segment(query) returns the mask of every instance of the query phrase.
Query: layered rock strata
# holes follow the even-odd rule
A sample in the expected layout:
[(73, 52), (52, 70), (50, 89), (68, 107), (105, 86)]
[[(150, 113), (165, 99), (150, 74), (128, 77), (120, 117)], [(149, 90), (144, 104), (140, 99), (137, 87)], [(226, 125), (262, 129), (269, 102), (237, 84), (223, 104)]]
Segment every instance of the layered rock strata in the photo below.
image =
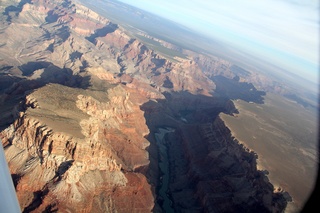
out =
[[(237, 112), (229, 98), (215, 93), (216, 85), (211, 79), (216, 75), (222, 75), (230, 79), (235, 77), (231, 64), (222, 60), (191, 53), (185, 58), (168, 58), (149, 48), (141, 41), (126, 34), (124, 29), (75, 1), (22, 0), (18, 1), (3, 1), (0, 35), (1, 40), (0, 51), (0, 135), (15, 185), (21, 208), (25, 212), (141, 212), (162, 211), (157, 192), (161, 176), (158, 166), (158, 148), (153, 135), (160, 126), (175, 128), (176, 132), (168, 134), (168, 155), (170, 159), (170, 176), (169, 193), (172, 197), (175, 211), (216, 211), (233, 210), (237, 207), (276, 211), (285, 208), (281, 193), (273, 193), (264, 175), (255, 169), (255, 156), (237, 145), (217, 117), (220, 112), (232, 113)], [(160, 42), (171, 48), (169, 44)]]
[(26, 111), (21, 113), (14, 123), (0, 133), (4, 145), (9, 166), (16, 183), (16, 188), (21, 207), (26, 213), (33, 210), (41, 211), (58, 209), (60, 211), (107, 212), (111, 211), (126, 212), (130, 210), (140, 212), (150, 212), (153, 207), (153, 197), (150, 186), (144, 175), (134, 172), (138, 168), (148, 165), (148, 154), (145, 149), (149, 142), (143, 137), (149, 132), (143, 120), (143, 113), (130, 99), (130, 95), (120, 85), (112, 88), (105, 92), (89, 91), (65, 87), (57, 84), (50, 84), (35, 91), (27, 96), (25, 101)]

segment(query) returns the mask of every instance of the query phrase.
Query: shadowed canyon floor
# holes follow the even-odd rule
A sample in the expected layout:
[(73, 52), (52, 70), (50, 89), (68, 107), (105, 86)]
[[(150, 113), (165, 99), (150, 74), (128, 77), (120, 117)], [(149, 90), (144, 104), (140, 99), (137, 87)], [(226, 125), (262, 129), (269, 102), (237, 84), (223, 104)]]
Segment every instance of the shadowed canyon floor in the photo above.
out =
[[(97, 13), (76, 1), (64, 0), (51, 1), (47, 0), (13, 1), (5, 0), (1, 3), (0, 52), (0, 135), (22, 212), (208, 212), (283, 212), (290, 200), (291, 190), (294, 201), (298, 203), (300, 199), (296, 196), (303, 188), (291, 188), (307, 175), (314, 175), (312, 170), (315, 146), (301, 143), (313, 140), (314, 123), (306, 110), (301, 115), (311, 127), (283, 125), (278, 118), (270, 117), (263, 122), (261, 137), (268, 135), (275, 142), (264, 147), (278, 146), (276, 150), (264, 153), (261, 146), (252, 147), (251, 138), (260, 136), (248, 131), (244, 137), (238, 132), (236, 122), (241, 122), (243, 128), (251, 128), (255, 121), (250, 120), (252, 113), (263, 116), (274, 115), (278, 112), (285, 117), (284, 122), (296, 123), (286, 111), (278, 111), (277, 106), (271, 105), (269, 91), (300, 101), (306, 107), (314, 107), (308, 98), (304, 99), (289, 94), (294, 93), (284, 85), (262, 74), (247, 70), (215, 56), (202, 54), (178, 45), (177, 41), (185, 43), (175, 37), (172, 41), (162, 40), (137, 28), (133, 22), (131, 26), (111, 22), (102, 15), (105, 7), (119, 6), (117, 2), (107, 4), (100, 0)], [(303, 168), (305, 173), (289, 182), (282, 181), (286, 174), (277, 171), (272, 154), (289, 151), (287, 161), (297, 153), (301, 162), (290, 168)], [(284, 107), (291, 112), (299, 109), (307, 110), (297, 106), (290, 108), (283, 102)], [(165, 33), (178, 29), (171, 22)], [(306, 131), (286, 137), (300, 127)], [(282, 150), (278, 147), (284, 136), (286, 140)], [(259, 106), (269, 112), (265, 114), (254, 110), (260, 110)], [(232, 102), (231, 99), (240, 99), (248, 102)], [(309, 190), (312, 184), (301, 185)], [(160, 26), (163, 20), (155, 18)], [(130, 6), (129, 14), (136, 10)], [(289, 149), (288, 145), (298, 145)], [(130, 20), (136, 23), (139, 19)], [(271, 128), (279, 128), (278, 132)]]
[[(274, 193), (274, 187), (269, 183), (264, 171), (257, 170), (256, 159), (256, 154), (248, 151), (231, 136), (230, 132), (218, 116), (221, 111), (230, 114), (237, 112), (230, 100), (222, 98), (215, 98), (184, 93), (167, 94), (166, 99), (155, 102), (149, 102), (142, 106), (150, 132), (148, 139), (151, 143), (149, 150), (151, 158), (151, 164), (163, 161), (165, 166), (169, 161), (169, 171), (161, 168), (158, 174), (150, 173), (162, 180), (159, 191), (163, 191), (163, 184), (167, 185), (167, 177), (169, 172), (169, 186), (167, 191), (168, 197), (157, 197), (159, 206), (167, 207), (168, 199), (173, 203), (174, 212), (185, 212), (189, 211), (196, 212), (258, 212), (281, 211), (286, 201), (283, 194)], [(154, 155), (158, 149), (166, 154)], [(164, 139), (158, 139), (161, 131)]]

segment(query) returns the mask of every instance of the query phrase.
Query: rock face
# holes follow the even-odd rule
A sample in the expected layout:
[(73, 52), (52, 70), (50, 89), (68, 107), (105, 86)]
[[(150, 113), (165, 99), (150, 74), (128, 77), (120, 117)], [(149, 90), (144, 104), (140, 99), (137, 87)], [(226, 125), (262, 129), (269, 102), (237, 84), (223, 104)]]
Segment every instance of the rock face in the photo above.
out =
[[(287, 203), (280, 193), (273, 193), (274, 189), (263, 172), (256, 169), (256, 155), (248, 150), (231, 137), (230, 131), (226, 127), (219, 117), (212, 123), (204, 124), (194, 127), (184, 128), (182, 135), (181, 144), (184, 148), (185, 156), (188, 160), (189, 164), (186, 173), (182, 173), (173, 168), (171, 172), (175, 174), (172, 180), (171, 189), (173, 198), (177, 200), (176, 209), (182, 208), (186, 209), (190, 208), (186, 204), (184, 196), (185, 187), (191, 190), (195, 195), (194, 199), (199, 203), (200, 209), (204, 209), (205, 212), (281, 212)], [(181, 159), (175, 159), (177, 146), (170, 149), (173, 163), (181, 161)], [(194, 145), (194, 140), (201, 141), (201, 144)], [(195, 135), (199, 135), (201, 140), (195, 139)], [(182, 187), (181, 182), (188, 186)], [(193, 137), (187, 137), (193, 135)]]
[[(76, 212), (80, 210), (87, 212), (95, 211), (102, 212), (113, 210), (125, 212), (132, 207), (134, 211), (145, 212), (150, 212), (153, 206), (153, 198), (150, 187), (144, 175), (134, 172), (136, 168), (146, 166), (148, 162), (148, 155), (145, 149), (149, 142), (143, 137), (149, 132), (143, 120), (142, 112), (135, 103), (130, 100), (129, 94), (120, 85), (109, 89), (105, 93), (84, 91), (55, 84), (50, 84), (33, 92), (26, 97), (25, 106), (28, 107), (26, 111), (21, 113), (14, 123), (1, 132), (1, 137), (6, 148), (6, 156), (12, 173), (14, 174), (18, 196), (22, 209), (26, 212), (33, 210), (40, 211), (58, 209), (62, 211), (68, 211)], [(108, 200), (103, 199), (108, 196)], [(127, 205), (123, 205), (124, 200)]]
[[(151, 146), (150, 150), (157, 148), (154, 136), (158, 131), (158, 127), (175, 129), (165, 136), (165, 142), (168, 155), (170, 180), (169, 183), (168, 193), (173, 205), (174, 212), (282, 212), (285, 208), (287, 202), (282, 192), (276, 192), (273, 186), (269, 181), (266, 175), (266, 172), (257, 170), (256, 154), (239, 143), (236, 139), (231, 136), (230, 131), (219, 117), (219, 113), (222, 112), (230, 114), (238, 113), (231, 101), (224, 99), (189, 95), (176, 93), (167, 98), (165, 102), (158, 103), (150, 102), (144, 105), (142, 109), (146, 111), (146, 119), (151, 132), (150, 136)], [(158, 197), (158, 205), (162, 206), (163, 198)], [(151, 159), (151, 165), (156, 161), (161, 161), (161, 159)], [(162, 187), (160, 182), (158, 188)]]
[[(22, 0), (18, 1), (1, 1), (0, 59), (0, 137), (5, 148), (5, 153), (15, 185), (22, 212), (161, 212), (161, 199), (157, 194), (161, 176), (158, 166), (158, 149), (154, 137), (157, 127), (166, 126), (177, 130), (168, 135), (168, 155), (170, 159), (170, 176), (169, 193), (172, 197), (174, 209), (178, 212), (190, 210), (196, 212), (221, 212), (250, 209), (274, 212), (284, 210), (286, 203), (282, 194), (273, 192), (273, 187), (266, 179), (264, 173), (256, 169), (255, 155), (239, 145), (218, 117), (219, 113), (236, 113), (233, 103), (227, 98), (215, 93), (216, 85), (212, 79), (218, 74), (230, 79), (236, 77), (234, 69), (243, 75), (249, 75), (228, 62), (189, 52), (186, 58), (168, 58), (149, 48), (141, 41), (126, 34), (124, 29), (75, 1)], [(174, 45), (157, 39), (166, 48), (184, 51)]]

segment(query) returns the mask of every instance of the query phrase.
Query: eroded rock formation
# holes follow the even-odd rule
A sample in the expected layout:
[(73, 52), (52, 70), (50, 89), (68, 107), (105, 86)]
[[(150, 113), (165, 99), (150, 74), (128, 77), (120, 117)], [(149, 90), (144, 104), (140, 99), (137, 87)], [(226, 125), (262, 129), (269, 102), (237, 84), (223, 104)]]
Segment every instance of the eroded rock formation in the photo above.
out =
[[(218, 117), (219, 113), (236, 113), (233, 103), (228, 98), (215, 93), (216, 85), (212, 80), (217, 74), (232, 79), (237, 76), (232, 64), (223, 60), (186, 51), (188, 55), (184, 58), (169, 58), (148, 47), (140, 40), (128, 35), (124, 29), (75, 1), (23, 0), (19, 1), (2, 1), (0, 60), (0, 124), (1, 130), (0, 135), (15, 185), (22, 212), (141, 212), (162, 211), (157, 190), (160, 184), (158, 149), (153, 135), (160, 126), (175, 128), (176, 132), (168, 134), (168, 153), (170, 160), (170, 177), (169, 192), (174, 202), (173, 207), (177, 212), (191, 209), (197, 212), (207, 211), (222, 212), (249, 208), (276, 212), (284, 209), (286, 203), (281, 192), (276, 193), (264, 174), (256, 169), (255, 155), (239, 145)], [(183, 51), (170, 43), (155, 39), (165, 47)], [(250, 75), (236, 68), (243, 75)]]
[[(1, 137), (6, 149), (6, 155), (11, 171), (16, 177), (16, 188), (21, 207), (26, 211), (33, 210), (42, 211), (49, 208), (57, 208), (64, 211), (70, 210), (74, 212), (80, 210), (91, 212), (95, 202), (106, 202), (94, 207), (96, 211), (103, 212), (113, 208), (120, 212), (126, 212), (130, 207), (137, 205), (135, 211), (150, 212), (153, 206), (153, 198), (150, 187), (144, 175), (135, 173), (134, 169), (148, 165), (148, 154), (145, 149), (149, 142), (143, 137), (149, 132), (143, 119), (143, 113), (136, 104), (130, 100), (129, 93), (124, 90), (121, 85), (111, 88), (103, 93), (70, 88), (55, 84), (50, 84), (33, 92), (26, 97), (25, 105), (27, 108), (25, 112), (20, 112), (19, 116), (13, 124), (1, 132)], [(101, 201), (99, 196), (108, 197), (109, 200)], [(141, 201), (137, 204), (134, 195), (140, 197)], [(124, 198), (128, 206), (121, 206)], [(36, 191), (42, 195), (34, 196)]]
[[(170, 198), (173, 204), (173, 209), (178, 212), (281, 212), (285, 209), (287, 201), (284, 197), (283, 192), (276, 192), (273, 186), (269, 181), (265, 172), (257, 170), (256, 160), (258, 156), (251, 150), (247, 149), (234, 138), (219, 116), (221, 112), (232, 114), (237, 112), (232, 102), (227, 99), (215, 98), (184, 93), (173, 93), (164, 101), (146, 103), (143, 107), (148, 125), (152, 134), (148, 138), (151, 142), (150, 153), (155, 152), (158, 148), (154, 135), (162, 128), (168, 128), (176, 130), (167, 133), (165, 137), (165, 145), (168, 153), (169, 169), (170, 178), (168, 192)], [(153, 154), (151, 158), (151, 165), (155, 162), (164, 160)], [(162, 175), (159, 170), (151, 174), (157, 177)], [(162, 206), (163, 198), (158, 196), (158, 205)], [(158, 182), (158, 188), (162, 187), (161, 178)]]

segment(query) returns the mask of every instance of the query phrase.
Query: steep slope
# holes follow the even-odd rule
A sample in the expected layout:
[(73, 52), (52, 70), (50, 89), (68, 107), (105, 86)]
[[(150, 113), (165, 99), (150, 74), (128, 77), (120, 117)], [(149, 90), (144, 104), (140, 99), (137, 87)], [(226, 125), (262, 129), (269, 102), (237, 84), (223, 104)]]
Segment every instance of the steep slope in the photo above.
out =
[[(120, 85), (112, 88), (105, 92), (90, 91), (79, 89), (75, 89), (56, 84), (49, 84), (29, 94), (26, 98), (24, 106), (28, 109), (24, 112), (20, 112), (19, 116), (10, 127), (1, 132), (1, 137), (6, 149), (6, 154), (13, 177), (16, 183), (16, 189), (23, 212), (51, 210), (58, 209), (62, 211), (68, 211), (76, 212), (80, 210), (87, 212), (95, 211), (100, 212), (115, 209), (119, 212), (126, 212), (130, 209), (141, 212), (150, 212), (153, 206), (153, 198), (150, 187), (143, 175), (133, 171), (148, 164), (148, 155), (145, 149), (148, 143), (144, 138), (148, 131), (143, 119), (142, 113), (135, 103), (131, 103), (129, 95)], [(105, 196), (110, 200), (104, 200)]]
[[(257, 171), (253, 155), (243, 148), (239, 148), (218, 116), (220, 112), (235, 113), (236, 109), (228, 98), (215, 93), (216, 85), (213, 80), (214, 75), (223, 75), (230, 79), (236, 77), (221, 65), (229, 63), (216, 58), (213, 62), (201, 63), (210, 59), (196, 60), (193, 54), (186, 58), (164, 56), (158, 51), (151, 49), (140, 40), (129, 36), (124, 29), (75, 1), (22, 0), (18, 2), (3, 1), (0, 37), (2, 42), (0, 46), (0, 100), (0, 135), (15, 185), (21, 208), (25, 212), (141, 212), (162, 211), (161, 198), (158, 194), (162, 176), (159, 166), (159, 148), (154, 137), (155, 132), (162, 126), (176, 128), (175, 137), (179, 139), (167, 146), (170, 160), (170, 181), (168, 189), (174, 203), (173, 208), (177, 211), (187, 211), (188, 207), (198, 211), (210, 211), (219, 201), (217, 196), (225, 202), (218, 207), (214, 207), (216, 212), (238, 208), (264, 209), (274, 212), (283, 210), (287, 204), (282, 192), (273, 192), (273, 186), (267, 181), (263, 172)], [(220, 131), (219, 137), (227, 139), (219, 146), (226, 147), (221, 156), (214, 152), (216, 141), (212, 141), (208, 134), (219, 134), (215, 131)], [(205, 172), (207, 166), (212, 166), (212, 162), (216, 162), (219, 172), (213, 169)], [(186, 197), (180, 197), (179, 190), (188, 192)], [(226, 186), (233, 189), (225, 192), (218, 190)], [(254, 90), (259, 100), (263, 100), (258, 91)], [(214, 126), (210, 133), (206, 132), (208, 126)], [(241, 165), (241, 171), (230, 169)], [(213, 69), (215, 74), (209, 75), (208, 69)], [(173, 179), (181, 174), (182, 179)], [(233, 180), (227, 177), (237, 175)], [(223, 199), (223, 193), (230, 193)], [(202, 141), (201, 146), (197, 146), (198, 141)], [(252, 180), (259, 175), (258, 181)], [(177, 158), (174, 153), (180, 153)], [(216, 190), (215, 186), (222, 186)]]
[[(186, 93), (174, 93), (168, 95), (165, 101), (149, 102), (143, 105), (147, 122), (150, 129), (149, 139), (151, 143), (150, 152), (159, 150), (158, 159), (151, 159), (151, 166), (156, 160), (168, 165), (167, 171), (161, 168), (156, 175), (161, 177), (158, 183), (159, 192), (163, 190), (168, 193), (168, 197), (158, 196), (158, 204), (167, 211), (186, 212), (282, 212), (285, 208), (290, 197), (286, 192), (276, 191), (267, 178), (267, 171), (258, 171), (257, 166), (257, 155), (239, 143), (236, 139), (231, 136), (230, 131), (219, 117), (219, 113), (223, 112), (231, 115), (237, 112), (232, 102), (227, 99), (199, 96)], [(166, 202), (172, 202), (172, 210), (166, 206)], [(163, 134), (163, 140), (159, 140), (159, 134)], [(169, 175), (169, 180), (165, 182), (165, 175)]]

